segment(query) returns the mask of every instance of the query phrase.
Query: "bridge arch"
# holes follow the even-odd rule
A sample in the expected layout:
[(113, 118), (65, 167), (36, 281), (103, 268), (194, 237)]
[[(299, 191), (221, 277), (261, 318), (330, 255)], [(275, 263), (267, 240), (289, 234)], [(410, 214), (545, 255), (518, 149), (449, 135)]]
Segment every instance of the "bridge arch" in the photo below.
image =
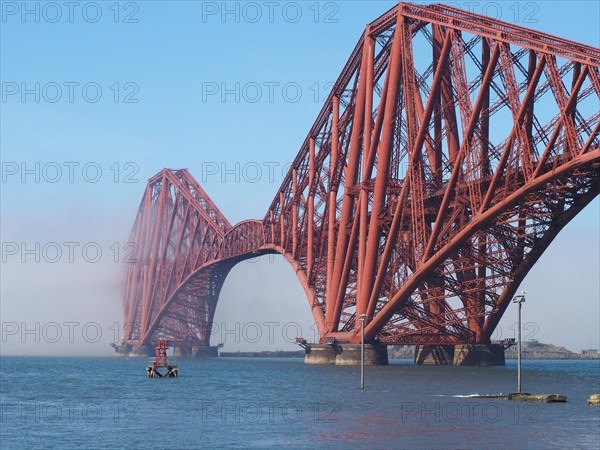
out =
[(164, 170), (149, 181), (131, 237), (140, 247), (139, 261), (128, 269), (124, 295), (127, 341), (147, 343), (158, 332), (175, 341), (201, 336), (212, 317), (224, 278), (235, 263), (264, 253), (279, 253), (291, 263), (305, 291), (322, 339), (336, 338), (342, 342), (357, 342), (361, 333), (358, 318), (364, 316), (366, 339), (391, 344), (487, 344), (519, 283), (562, 228), (599, 194), (598, 183), (600, 167), (600, 50), (543, 33), (445, 6), (401, 3), (366, 27), (263, 218), (232, 226), (187, 171)]
[[(221, 289), (229, 273), (235, 265), (243, 261), (269, 254), (279, 254), (291, 265), (304, 291), (319, 334), (324, 336), (325, 328), (325, 322), (322, 310), (316, 303), (316, 298), (307, 281), (306, 273), (301, 266), (290, 253), (280, 246), (266, 242), (263, 222), (256, 220), (246, 220), (239, 223), (229, 230), (225, 235), (219, 251), (218, 258), (208, 261), (189, 274), (176, 289), (172, 292), (156, 315), (140, 341), (145, 344), (155, 341), (158, 333), (162, 330), (164, 335), (165, 324), (161, 326), (161, 322), (189, 296), (205, 296), (205, 322), (199, 332), (199, 339), (193, 345), (208, 346), (210, 341), (210, 333)], [(171, 341), (183, 345), (187, 340), (168, 335)], [(210, 285), (210, 290), (203, 290), (200, 286)]]

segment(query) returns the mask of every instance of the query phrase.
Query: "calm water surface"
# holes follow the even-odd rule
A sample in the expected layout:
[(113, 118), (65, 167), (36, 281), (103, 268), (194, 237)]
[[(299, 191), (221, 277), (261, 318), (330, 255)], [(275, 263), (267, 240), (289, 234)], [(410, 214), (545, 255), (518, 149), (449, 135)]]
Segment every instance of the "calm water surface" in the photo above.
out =
[(413, 366), (410, 361), (395, 361), (388, 367), (366, 367), (366, 390), (359, 391), (359, 367), (305, 366), (301, 359), (256, 359), (226, 358), (202, 360), (179, 360), (180, 377), (176, 379), (147, 379), (145, 372), (146, 359), (94, 358), (0, 358), (0, 447), (6, 448), (280, 448), (460, 448), (600, 448), (600, 408), (586, 406), (588, 394), (600, 392), (600, 361), (524, 361), (524, 389), (533, 393), (559, 393), (567, 395), (567, 404), (537, 404), (467, 398), (471, 394), (492, 394), (514, 392), (516, 383), (516, 363), (510, 360), (506, 366), (486, 368)]

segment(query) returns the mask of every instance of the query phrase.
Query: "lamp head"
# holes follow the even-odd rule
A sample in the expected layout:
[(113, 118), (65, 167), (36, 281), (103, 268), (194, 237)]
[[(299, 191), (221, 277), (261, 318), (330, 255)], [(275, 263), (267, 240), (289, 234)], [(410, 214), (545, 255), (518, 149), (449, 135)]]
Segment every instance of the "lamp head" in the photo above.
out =
[(521, 292), (521, 294), (514, 296), (512, 302), (515, 303), (523, 303), (526, 301), (525, 298), (526, 293), (523, 289)]

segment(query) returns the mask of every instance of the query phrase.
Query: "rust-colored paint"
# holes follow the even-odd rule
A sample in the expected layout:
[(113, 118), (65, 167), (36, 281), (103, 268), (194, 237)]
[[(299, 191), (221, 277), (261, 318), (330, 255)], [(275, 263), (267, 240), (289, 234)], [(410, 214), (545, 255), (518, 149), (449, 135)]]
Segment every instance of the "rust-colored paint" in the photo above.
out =
[[(281, 253), (293, 267), (306, 295), (323, 343), (329, 338), (358, 343), (360, 339), (357, 315), (366, 314), (365, 340), (401, 344), (487, 343), (521, 281), (562, 228), (598, 195), (600, 112), (589, 106), (600, 101), (600, 50), (442, 5), (425, 6), (400, 3), (366, 28), (262, 220), (248, 220), (232, 226), (187, 170), (164, 170), (149, 180), (130, 238), (137, 246), (136, 260), (129, 265), (124, 288), (125, 342), (142, 345), (166, 338), (172, 345), (209, 346), (210, 330), (222, 283), (234, 264), (267, 253)], [(536, 114), (536, 101), (545, 94), (543, 108), (558, 112), (552, 119)], [(417, 42), (431, 46), (417, 52)], [(429, 55), (428, 68), (423, 72), (423, 60)]]

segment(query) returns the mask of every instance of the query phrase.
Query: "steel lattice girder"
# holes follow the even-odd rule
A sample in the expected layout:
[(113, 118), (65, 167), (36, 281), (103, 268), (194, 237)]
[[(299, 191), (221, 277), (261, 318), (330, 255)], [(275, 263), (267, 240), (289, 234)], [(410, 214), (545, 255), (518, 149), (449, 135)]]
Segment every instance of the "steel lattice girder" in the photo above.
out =
[(126, 342), (144, 344), (163, 336), (176, 345), (208, 345), (216, 303), (223, 280), (236, 262), (267, 253), (281, 253), (294, 267), (308, 298), (322, 341), (335, 337), (341, 342), (358, 342), (357, 316), (366, 315), (365, 339), (393, 343), (487, 343), (522, 280), (560, 230), (598, 195), (600, 100), (600, 53), (598, 49), (442, 5), (421, 6), (401, 3), (367, 26), (263, 219), (244, 221), (233, 227), (186, 170), (164, 170), (149, 181), (132, 233), (132, 240), (138, 244), (138, 258), (128, 269), (124, 293)]

